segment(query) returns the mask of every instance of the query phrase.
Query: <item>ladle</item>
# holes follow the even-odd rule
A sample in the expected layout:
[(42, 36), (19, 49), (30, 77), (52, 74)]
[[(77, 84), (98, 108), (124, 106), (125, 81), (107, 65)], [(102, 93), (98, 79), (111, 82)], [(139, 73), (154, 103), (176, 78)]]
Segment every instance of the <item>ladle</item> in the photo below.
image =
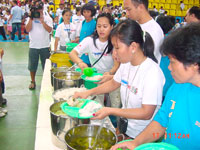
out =
[(94, 142), (89, 148), (91, 150), (95, 147), (99, 136), (101, 131), (103, 127), (104, 121), (106, 119), (102, 119), (101, 122), (101, 124), (99, 128), (98, 129), (97, 133), (95, 137)]

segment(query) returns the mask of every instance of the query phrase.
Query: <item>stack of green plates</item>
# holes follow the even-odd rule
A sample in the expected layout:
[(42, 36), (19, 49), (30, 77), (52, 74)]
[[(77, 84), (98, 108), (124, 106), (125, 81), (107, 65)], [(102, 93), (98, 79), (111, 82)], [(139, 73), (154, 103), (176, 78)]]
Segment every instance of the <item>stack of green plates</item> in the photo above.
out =
[[(86, 75), (81, 75), (81, 77), (84, 81), (84, 84), (85, 88), (90, 89), (94, 88), (98, 86), (99, 85), (94, 82), (98, 82), (101, 80), (88, 80)], [(92, 73), (94, 74), (90, 77), (93, 77), (99, 75), (103, 76), (103, 74), (97, 73)]]

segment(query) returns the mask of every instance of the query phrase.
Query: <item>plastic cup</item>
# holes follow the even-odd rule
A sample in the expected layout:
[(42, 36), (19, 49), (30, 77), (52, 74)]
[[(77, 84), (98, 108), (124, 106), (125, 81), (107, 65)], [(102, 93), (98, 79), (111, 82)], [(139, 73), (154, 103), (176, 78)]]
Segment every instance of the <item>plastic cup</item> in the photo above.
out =
[(83, 73), (85, 76), (89, 76), (89, 77), (93, 75), (94, 72), (92, 68), (88, 67), (83, 69)]

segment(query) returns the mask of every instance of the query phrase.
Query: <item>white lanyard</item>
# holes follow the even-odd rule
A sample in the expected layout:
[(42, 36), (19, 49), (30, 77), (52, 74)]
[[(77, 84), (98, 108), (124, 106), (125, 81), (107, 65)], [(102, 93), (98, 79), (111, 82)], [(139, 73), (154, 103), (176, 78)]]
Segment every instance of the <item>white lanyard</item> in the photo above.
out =
[[(130, 88), (128, 93), (128, 91), (129, 85), (128, 87), (129, 83), (129, 78), (131, 65), (130, 63), (129, 69), (127, 81), (126, 95), (125, 100), (125, 107), (126, 109), (128, 104), (129, 98), (129, 97), (131, 89)], [(130, 86), (131, 86), (136, 76), (141, 65), (141, 63), (137, 68), (136, 72), (130, 84)]]

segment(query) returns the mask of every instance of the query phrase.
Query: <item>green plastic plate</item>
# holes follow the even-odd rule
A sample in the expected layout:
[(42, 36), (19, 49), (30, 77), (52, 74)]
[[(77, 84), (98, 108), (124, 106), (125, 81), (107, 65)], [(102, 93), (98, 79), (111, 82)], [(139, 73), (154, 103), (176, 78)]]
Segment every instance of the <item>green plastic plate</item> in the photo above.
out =
[(62, 106), (60, 106), (63, 112), (65, 113), (69, 116), (75, 118), (84, 119), (88, 119), (94, 117), (92, 116), (83, 117), (79, 115), (79, 110), (84, 108), (88, 103), (92, 102), (99, 103), (97, 102), (92, 100), (86, 99), (79, 99), (77, 100), (84, 101), (83, 105), (79, 108), (80, 107), (73, 107), (69, 106), (67, 102), (66, 102), (62, 104), (60, 105)]
[[(160, 143), (149, 143), (143, 144), (139, 146), (136, 148), (134, 149), (137, 150), (179, 150), (176, 146), (166, 143), (162, 142)], [(129, 140), (125, 140), (118, 143), (128, 142), (126, 141), (132, 141), (132, 139), (127, 139)], [(120, 148), (116, 149), (119, 150), (123, 150)], [(128, 150), (130, 149), (125, 149)]]
[(149, 143), (143, 144), (139, 146), (136, 148), (134, 149), (137, 150), (179, 150), (176, 146), (166, 143), (162, 142), (160, 143)]
[[(81, 74), (81, 78), (86, 81), (91, 82), (99, 82), (101, 80), (89, 80), (85, 78), (88, 76), (82, 75)], [(103, 76), (103, 74), (97, 73), (92, 73), (94, 74), (90, 77), (93, 77), (99, 75)]]

